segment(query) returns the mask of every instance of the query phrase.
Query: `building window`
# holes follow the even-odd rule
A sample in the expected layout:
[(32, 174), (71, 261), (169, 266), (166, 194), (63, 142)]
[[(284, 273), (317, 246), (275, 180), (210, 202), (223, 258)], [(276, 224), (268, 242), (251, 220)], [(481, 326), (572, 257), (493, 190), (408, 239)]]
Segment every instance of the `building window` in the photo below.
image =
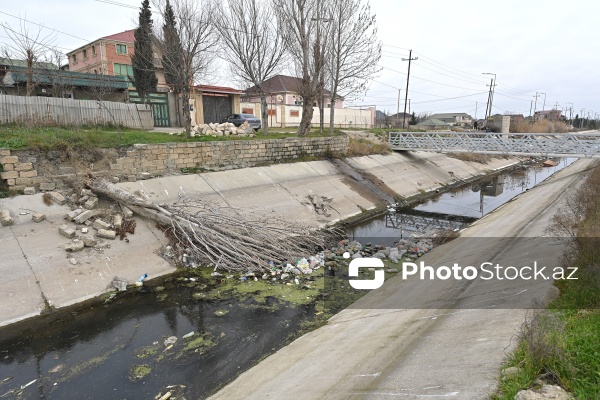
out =
[(85, 49), (82, 51), (83, 55), (83, 59), (87, 59), (87, 50)]
[(133, 79), (133, 70), (131, 65), (114, 63), (114, 75), (117, 76), (123, 76), (128, 77), (128, 81), (129, 87), (133, 87), (132, 82), (131, 84), (131, 79)]
[(290, 117), (298, 117), (300, 116), (300, 112), (296, 110), (290, 110)]
[(117, 54), (127, 54), (127, 46), (123, 44), (117, 44), (116, 46)]
[(72, 57), (72, 61), (73, 63), (77, 63), (77, 56), (75, 53)]
[(95, 57), (96, 55), (96, 47), (94, 46), (91, 47), (92, 51), (92, 56)]
[(242, 113), (248, 114), (252, 114), (254, 113), (254, 109), (250, 108), (242, 108)]
[(303, 101), (295, 100), (295, 105), (303, 105)]

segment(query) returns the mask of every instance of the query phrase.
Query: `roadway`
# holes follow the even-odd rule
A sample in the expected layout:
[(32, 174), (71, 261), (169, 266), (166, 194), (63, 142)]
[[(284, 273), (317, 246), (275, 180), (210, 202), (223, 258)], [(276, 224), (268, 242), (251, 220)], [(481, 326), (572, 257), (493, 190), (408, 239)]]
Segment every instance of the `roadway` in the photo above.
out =
[[(525, 308), (551, 297), (555, 292), (550, 282), (521, 283), (468, 281), (418, 281), (397, 276), (388, 280), (381, 288), (370, 292), (351, 307), (332, 317), (326, 325), (301, 337), (241, 375), (213, 396), (212, 400), (227, 399), (421, 399), (425, 398), (484, 399), (494, 392), (502, 363), (516, 343), (515, 336), (528, 312)], [(564, 204), (565, 196), (583, 182), (583, 172), (592, 165), (593, 160), (580, 160), (536, 188), (521, 195), (463, 231), (461, 238), (434, 249), (423, 258), (428, 265), (446, 265), (457, 261), (465, 265), (475, 265), (477, 261), (528, 263), (535, 260), (541, 263), (551, 263), (558, 260), (565, 247), (552, 241), (538, 239), (545, 236), (553, 214)], [(443, 308), (435, 306), (440, 299), (445, 303)]]

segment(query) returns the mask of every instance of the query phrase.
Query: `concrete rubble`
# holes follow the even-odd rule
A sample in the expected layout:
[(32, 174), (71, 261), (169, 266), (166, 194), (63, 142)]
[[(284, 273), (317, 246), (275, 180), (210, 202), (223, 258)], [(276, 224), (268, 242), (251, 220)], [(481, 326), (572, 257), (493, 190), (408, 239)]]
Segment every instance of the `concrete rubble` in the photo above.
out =
[(83, 241), (79, 239), (73, 239), (71, 242), (65, 245), (65, 250), (69, 252), (78, 252), (83, 250), (85, 246)]
[(37, 212), (32, 215), (32, 220), (37, 223), (41, 222), (46, 219), (46, 215), (42, 213)]
[(97, 236), (100, 238), (102, 238), (114, 240), (116, 237), (116, 231), (104, 229), (99, 229), (97, 232)]
[(108, 288), (113, 288), (119, 291), (126, 291), (127, 289), (128, 282), (126, 279), (116, 276), (115, 276), (109, 285)]
[(254, 136), (255, 132), (253, 128), (251, 128), (247, 122), (245, 122), (238, 127), (237, 127), (232, 123), (220, 123), (222, 124), (215, 123), (203, 124), (197, 125), (192, 128), (192, 135), (203, 135), (216, 137), (219, 136), (246, 136), (250, 137)]
[(63, 195), (57, 192), (47, 192), (47, 194), (51, 200), (55, 203), (59, 205), (63, 205), (66, 204), (67, 200)]
[(513, 400), (547, 400), (551, 399), (556, 400), (573, 400), (576, 398), (566, 391), (561, 387), (556, 385), (550, 385), (544, 384), (540, 389), (534, 390), (531, 389), (519, 391)]
[(67, 238), (72, 239), (75, 237), (76, 231), (72, 228), (65, 224), (64, 224), (58, 227), (58, 229), (59, 233), (63, 236)]
[(7, 210), (1, 210), (0, 213), (0, 222), (2, 225), (3, 226), (10, 226), (14, 224), (14, 221), (10, 214), (11, 213)]

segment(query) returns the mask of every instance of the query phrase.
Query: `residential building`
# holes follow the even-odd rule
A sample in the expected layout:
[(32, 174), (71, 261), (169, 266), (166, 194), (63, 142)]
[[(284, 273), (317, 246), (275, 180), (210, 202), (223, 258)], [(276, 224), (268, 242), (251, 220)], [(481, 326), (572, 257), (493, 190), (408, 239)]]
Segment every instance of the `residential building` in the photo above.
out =
[[(303, 99), (299, 94), (302, 82), (301, 78), (283, 75), (277, 75), (263, 82), (263, 90), (269, 98), (274, 96), (280, 104), (303, 106)], [(242, 101), (249, 103), (260, 103), (260, 99), (258, 87), (252, 86), (245, 91)], [(331, 104), (330, 100), (331, 94), (329, 90), (323, 90), (325, 108), (330, 108)], [(343, 108), (343, 98), (338, 96), (334, 104), (334, 108)], [(318, 101), (321, 99), (316, 99), (312, 107), (319, 107)], [(268, 102), (272, 101), (269, 99)]]
[(443, 121), (435, 118), (431, 117), (427, 119), (418, 123), (416, 126), (417, 129), (436, 130), (449, 130), (452, 126), (452, 124)]
[[(134, 53), (135, 29), (133, 29), (100, 38), (66, 54), (69, 60), (68, 69), (72, 71), (111, 76), (122, 76), (127, 80), (129, 87), (129, 101), (139, 104), (143, 101), (135, 90), (132, 83), (133, 71), (131, 58)], [(180, 111), (174, 106), (177, 102), (173, 93), (169, 93), (170, 88), (165, 79), (164, 71), (162, 67), (162, 57), (159, 49), (155, 47), (154, 52), (154, 62), (158, 82), (157, 91), (149, 95), (149, 101), (152, 106), (155, 119), (155, 126), (167, 127), (180, 125), (181, 118), (177, 117)]]
[(429, 117), (432, 119), (436, 119), (444, 122), (454, 126), (467, 127), (473, 127), (473, 118), (469, 114), (463, 113), (437, 113), (439, 114), (434, 114)]
[(546, 119), (553, 121), (557, 121), (561, 119), (562, 114), (562, 110), (551, 109), (553, 110), (537, 111), (534, 114), (534, 120), (537, 121), (541, 120)]

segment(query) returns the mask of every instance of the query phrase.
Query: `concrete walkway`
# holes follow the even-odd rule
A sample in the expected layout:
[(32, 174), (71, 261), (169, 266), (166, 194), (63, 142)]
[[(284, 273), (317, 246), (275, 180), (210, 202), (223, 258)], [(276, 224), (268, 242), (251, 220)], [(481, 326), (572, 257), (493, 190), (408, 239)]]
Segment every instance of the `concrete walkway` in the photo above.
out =
[[(0, 209), (8, 209), (15, 220), (15, 226), (0, 227), (0, 277), (0, 326), (40, 314), (46, 306), (62, 307), (101, 295), (115, 275), (133, 281), (146, 272), (151, 278), (172, 272), (173, 268), (155, 252), (165, 243), (162, 233), (155, 228), (153, 223), (137, 218), (136, 234), (129, 236), (129, 243), (118, 240), (103, 242), (111, 246), (101, 251), (88, 249), (74, 255), (79, 264), (71, 265), (63, 246), (70, 241), (58, 234), (58, 226), (66, 222), (63, 218), (70, 209), (65, 206), (45, 206), (41, 194), (0, 199)], [(144, 191), (154, 202), (175, 202), (181, 194), (200, 195), (203, 199), (237, 207), (257, 209), (286, 216), (312, 226), (323, 225), (361, 213), (363, 209), (375, 208), (378, 198), (341, 173), (329, 161), (316, 161), (180, 176), (176, 176), (119, 184), (130, 191)], [(345, 161), (356, 169), (376, 178), (399, 195), (408, 196), (435, 189), (442, 185), (478, 176), (515, 163), (517, 159), (494, 159), (488, 165), (462, 161), (435, 153), (419, 153), (403, 154), (395, 153), (390, 155), (353, 158)], [(330, 217), (320, 216), (303, 204), (308, 193), (332, 197), (335, 210)], [(36, 224), (30, 219), (33, 211), (45, 213), (48, 219)]]

